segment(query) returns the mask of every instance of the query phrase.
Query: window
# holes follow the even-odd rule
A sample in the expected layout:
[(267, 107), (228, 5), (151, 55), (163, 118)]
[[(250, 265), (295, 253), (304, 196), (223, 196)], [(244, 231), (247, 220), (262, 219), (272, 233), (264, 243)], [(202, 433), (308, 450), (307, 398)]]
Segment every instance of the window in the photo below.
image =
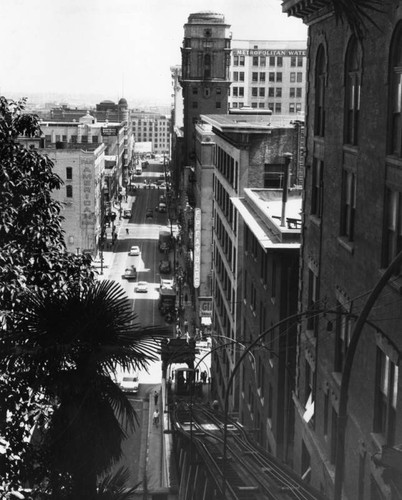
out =
[(296, 65), (296, 56), (291, 56), (290, 61), (290, 65), (291, 67), (295, 67)]
[(45, 135), (45, 141), (49, 143), (51, 142), (52, 136), (50, 135)]
[(216, 89), (216, 93), (217, 95), (221, 95), (222, 91), (221, 88), (217, 87)]
[(98, 136), (92, 136), (92, 143), (94, 144), (98, 144), (99, 140)]
[(389, 153), (402, 157), (402, 128), (401, 119), (402, 97), (402, 23), (399, 22), (392, 40), (390, 62), (390, 100), (389, 104), (390, 122)]
[(257, 97), (258, 95), (258, 88), (256, 87), (252, 87), (252, 95), (253, 97)]
[(239, 55), (238, 57), (237, 55), (233, 57), (233, 64), (234, 66), (238, 66), (239, 64)]
[(216, 102), (216, 107), (217, 109), (221, 109), (221, 102)]
[(300, 83), (303, 81), (303, 73), (301, 72), (297, 72), (297, 82)]
[(291, 98), (295, 98), (295, 89), (294, 87), (290, 87), (289, 90), (289, 97)]
[(275, 89), (274, 87), (270, 87), (268, 90), (268, 96), (270, 97), (274, 97), (275, 95)]
[(266, 65), (266, 58), (265, 56), (261, 56), (260, 59), (260, 66), (261, 66), (265, 67)]
[(376, 373), (375, 398), (374, 421), (374, 432), (382, 434), (388, 446), (394, 445), (395, 435), (395, 425), (398, 391), (399, 368), (397, 364), (379, 348), (377, 348)]
[(274, 111), (274, 103), (272, 102), (268, 102), (268, 109), (272, 111)]
[(60, 135), (56, 135), (55, 137), (55, 141), (58, 142), (60, 142)]
[(204, 57), (204, 78), (211, 78), (211, 55), (209, 54), (205, 54)]
[(282, 96), (282, 89), (281, 87), (277, 87), (276, 90), (276, 96), (277, 98), (281, 98)]
[(325, 103), (325, 81), (326, 77), (325, 68), (325, 53), (322, 45), (318, 48), (316, 60), (315, 79), (316, 97), (315, 102), (314, 131), (315, 135), (323, 137), (325, 130), (325, 111), (324, 107)]
[(66, 197), (68, 198), (72, 198), (73, 196), (73, 187), (71, 185), (67, 185), (66, 188)]
[[(384, 267), (387, 267), (402, 249), (402, 195), (400, 192), (388, 189), (386, 194), (387, 206), (388, 204), (387, 215), (385, 241)], [(399, 270), (397, 270), (395, 274), (399, 274)]]
[(72, 167), (66, 167), (66, 179), (68, 180), (72, 180)]
[(296, 90), (296, 97), (298, 98), (302, 98), (302, 89), (301, 87), (297, 87)]
[(301, 112), (302, 110), (302, 104), (300, 103), (296, 103), (296, 112)]
[(354, 239), (354, 228), (356, 204), (356, 178), (355, 173), (343, 170), (342, 177), (342, 196), (341, 201), (342, 205), (341, 210), (341, 225), (340, 223), (341, 236), (346, 237), (348, 241), (352, 242)]
[(275, 103), (275, 113), (281, 113), (281, 103)]
[(88, 136), (86, 135), (82, 135), (81, 137), (81, 141), (83, 144), (87, 144), (88, 142)]
[(239, 97), (244, 97), (244, 87), (239, 87)]
[(283, 73), (279, 72), (277, 73), (276, 74), (276, 81), (278, 82), (282, 82), (282, 74)]
[(343, 370), (347, 349), (350, 343), (354, 322), (354, 318), (349, 315), (347, 310), (338, 302), (336, 325), (335, 350), (335, 364), (334, 368), (335, 372), (342, 372)]
[(269, 81), (271, 82), (275, 82), (275, 73), (273, 72), (269, 72)]
[(274, 56), (270, 56), (269, 59), (269, 65), (271, 66), (275, 66), (275, 58)]
[(71, 143), (77, 143), (77, 135), (71, 135)]
[(252, 72), (252, 81), (254, 82), (258, 82), (258, 73), (256, 72)]
[(198, 88), (193, 87), (192, 89), (192, 93), (193, 95), (197, 95), (198, 93)]
[(260, 89), (259, 87), (259, 96), (261, 97), (265, 97), (265, 88), (261, 87)]
[(346, 57), (345, 80), (345, 143), (353, 145), (357, 145), (358, 129), (358, 122), (360, 103), (360, 92), (361, 70), (360, 57), (358, 43), (356, 38), (352, 37), (348, 45)]
[(260, 82), (265, 82), (266, 80), (266, 76), (265, 72), (260, 72), (259, 74), (260, 78)]
[(290, 75), (290, 81), (291, 83), (295, 83), (296, 79), (296, 74), (295, 72), (291, 72)]
[(65, 142), (67, 142), (67, 135), (63, 135), (62, 137), (62, 141)]
[(233, 96), (236, 97), (238, 96), (238, 87), (233, 87)]
[(313, 215), (320, 218), (322, 213), (322, 205), (323, 189), (322, 180), (323, 162), (314, 157), (313, 161), (312, 174), (312, 183), (311, 206), (311, 215)]
[(252, 61), (252, 65), (254, 66), (258, 66), (258, 56), (253, 56)]
[(298, 67), (302, 67), (303, 65), (303, 58), (302, 56), (298, 56), (297, 59), (297, 65)]
[(316, 275), (312, 269), (308, 269), (308, 291), (307, 289), (308, 296), (308, 310), (312, 311), (307, 317), (307, 330), (314, 330), (314, 336), (316, 336), (316, 332), (318, 324), (318, 317), (314, 311), (317, 309), (318, 303), (318, 279)]
[(233, 81), (236, 82), (237, 82), (239, 78), (239, 74), (237, 71), (233, 73)]
[(282, 188), (283, 172), (283, 164), (264, 164), (264, 188)]
[(244, 82), (244, 72), (239, 72), (239, 81)]
[(295, 113), (295, 105), (294, 103), (290, 103), (289, 106), (289, 113)]
[(283, 57), (277, 57), (277, 65), (278, 67), (282, 67), (283, 65)]
[(265, 108), (265, 103), (264, 102), (260, 102), (258, 105), (259, 108)]
[(241, 66), (245, 66), (245, 56), (240, 56), (239, 59), (239, 65)]
[(252, 108), (257, 108), (257, 102), (252, 102), (251, 105)]

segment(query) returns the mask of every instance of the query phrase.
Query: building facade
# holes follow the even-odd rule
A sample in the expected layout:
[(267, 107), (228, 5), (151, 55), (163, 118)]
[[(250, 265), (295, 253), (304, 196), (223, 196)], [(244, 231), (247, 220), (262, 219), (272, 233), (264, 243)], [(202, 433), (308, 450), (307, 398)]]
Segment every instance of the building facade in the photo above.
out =
[(132, 110), (130, 113), (132, 125), (132, 130), (135, 144), (144, 143), (151, 143), (151, 153), (171, 155), (171, 118), (157, 113)]
[(252, 40), (239, 40), (233, 39), (231, 44), (232, 50), (230, 68), (230, 79), (232, 83), (230, 88), (229, 107), (236, 109), (244, 107), (250, 107), (256, 110), (268, 109), (277, 115), (289, 115), (295, 118), (303, 118), (305, 110), (307, 57), (307, 41), (274, 41)]
[(42, 151), (54, 162), (54, 172), (64, 181), (61, 189), (53, 192), (52, 196), (63, 205), (62, 215), (64, 219), (62, 225), (65, 232), (65, 243), (68, 252), (77, 253), (87, 252), (95, 255), (97, 251), (102, 229), (102, 219), (104, 210), (103, 203), (103, 179), (105, 164), (105, 145), (101, 143), (96, 148), (76, 149), (66, 149), (46, 148)]
[(375, 24), (366, 19), (343, 15), (341, 23), (335, 16), (331, 3), (315, 0), (285, 0), (282, 4), (285, 13), (302, 19), (309, 27), (307, 96), (305, 202), (304, 206), (300, 293), (300, 312), (302, 320), (299, 327), (296, 384), (294, 395), (295, 410), (295, 467), (304, 478), (332, 499), (401, 499), (402, 455), (402, 379), (399, 375), (402, 349), (401, 325), (401, 261), (391, 264), (396, 257), (401, 258), (402, 196), (401, 76), (402, 58), (402, 2), (383, 2), (377, 11), (370, 10), (370, 1), (364, 13), (375, 17)]
[(293, 188), (286, 191), (275, 189), (252, 189), (246, 188), (242, 197), (234, 198), (233, 202), (239, 213), (240, 222), (244, 227), (243, 278), (241, 308), (241, 342), (246, 346), (256, 343), (239, 367), (240, 378), (239, 401), (239, 420), (263, 447), (285, 463), (293, 465), (294, 408), (292, 397), (294, 389), (297, 336), (297, 322), (294, 318), (298, 305), (298, 290), (302, 195), (301, 188)]
[(225, 17), (221, 14), (207, 11), (188, 15), (188, 21), (184, 26), (184, 38), (181, 50), (182, 56), (182, 66), (180, 83), (183, 90), (184, 154), (185, 165), (193, 165), (195, 157), (194, 124), (198, 121), (201, 114), (212, 114), (227, 113), (230, 81), (229, 77), (231, 37), (229, 30), (230, 26), (225, 23)]
[[(270, 185), (275, 181), (277, 187), (281, 186), (284, 164), (283, 153), (295, 151), (297, 131), (294, 124), (275, 124), (276, 118), (266, 115), (201, 115), (200, 122), (196, 127), (197, 149), (197, 162), (194, 174), (196, 191), (195, 200), (196, 207), (201, 209), (203, 230), (202, 239), (200, 291), (212, 294), (212, 336), (221, 339), (227, 339), (231, 345), (214, 355), (212, 361), (214, 376), (214, 389), (216, 397), (222, 404), (228, 390), (231, 390), (230, 406), (232, 410), (239, 411), (239, 376), (236, 377), (233, 390), (228, 387), (228, 380), (239, 356), (239, 351), (236, 345), (242, 342), (244, 331), (242, 308), (244, 297), (244, 229), (235, 200), (244, 196), (244, 190), (249, 187), (263, 188), (266, 183)], [(293, 186), (295, 177), (294, 161), (288, 174)], [(200, 163), (203, 157), (205, 165)]]

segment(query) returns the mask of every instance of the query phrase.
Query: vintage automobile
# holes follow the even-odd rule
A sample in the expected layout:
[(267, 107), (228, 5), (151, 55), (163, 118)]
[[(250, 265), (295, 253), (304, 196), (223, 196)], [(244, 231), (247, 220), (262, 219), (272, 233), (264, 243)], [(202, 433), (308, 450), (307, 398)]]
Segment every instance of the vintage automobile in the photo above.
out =
[(131, 266), (131, 267), (126, 268), (122, 276), (123, 279), (132, 280), (136, 280), (137, 278), (137, 271), (135, 266)]

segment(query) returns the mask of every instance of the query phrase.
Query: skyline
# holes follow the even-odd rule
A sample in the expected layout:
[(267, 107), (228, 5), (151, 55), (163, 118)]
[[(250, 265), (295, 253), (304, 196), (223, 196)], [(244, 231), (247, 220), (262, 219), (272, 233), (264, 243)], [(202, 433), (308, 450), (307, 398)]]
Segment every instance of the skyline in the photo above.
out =
[(307, 28), (300, 20), (289, 18), (282, 11), (282, 0), (215, 0), (211, 6), (204, 0), (173, 0), (168, 3), (157, 0), (149, 0), (143, 3), (133, 0), (85, 0), (41, 0), (34, 2), (27, 0), (0, 0), (7, 22), (3, 25), (0, 34), (1, 45), (8, 48), (2, 53), (2, 69), (0, 81), (0, 94), (17, 99), (28, 94), (56, 95), (90, 95), (117, 101), (122, 96), (129, 100), (143, 100), (153, 102), (157, 105), (170, 105), (172, 89), (170, 66), (181, 65), (181, 48), (184, 32), (183, 27), (191, 13), (203, 11), (219, 12), (225, 16), (225, 22), (231, 26), (232, 38), (238, 40), (307, 40)]

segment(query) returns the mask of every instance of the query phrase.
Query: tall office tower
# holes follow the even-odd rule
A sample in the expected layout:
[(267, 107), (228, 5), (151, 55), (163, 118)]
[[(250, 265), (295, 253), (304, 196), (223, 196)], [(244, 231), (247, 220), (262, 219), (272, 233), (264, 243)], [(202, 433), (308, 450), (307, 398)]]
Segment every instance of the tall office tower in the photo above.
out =
[(192, 165), (195, 155), (194, 124), (198, 121), (201, 114), (214, 114), (227, 113), (230, 81), (229, 69), (230, 65), (231, 35), (229, 30), (230, 26), (225, 23), (225, 17), (221, 14), (206, 11), (189, 15), (188, 21), (184, 26), (184, 37), (182, 50), (182, 70), (181, 83), (183, 90), (184, 112), (184, 160), (186, 165)]

